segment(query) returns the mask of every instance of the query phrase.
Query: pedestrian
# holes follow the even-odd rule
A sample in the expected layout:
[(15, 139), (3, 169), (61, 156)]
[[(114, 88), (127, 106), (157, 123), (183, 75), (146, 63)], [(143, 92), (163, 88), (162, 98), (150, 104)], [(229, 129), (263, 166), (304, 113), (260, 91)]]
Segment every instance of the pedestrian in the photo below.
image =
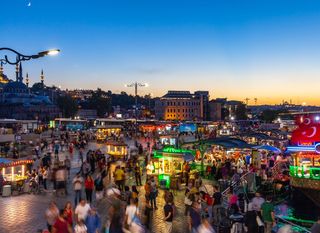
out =
[(267, 233), (271, 233), (272, 229), (273, 225), (274, 227), (276, 223), (275, 221), (274, 206), (271, 202), (272, 201), (272, 197), (271, 196), (267, 196), (267, 198), (266, 202), (263, 203), (261, 207), (261, 212), (264, 223), (264, 232)]
[(134, 184), (132, 187), (131, 197), (134, 199), (135, 199), (135, 200), (138, 204), (138, 199), (139, 191), (138, 191), (136, 186)]
[(135, 176), (136, 184), (137, 186), (141, 186), (142, 185), (141, 180), (141, 172), (142, 174), (140, 166), (137, 164), (135, 166)]
[(252, 203), (253, 207), (252, 205), (253, 210), (260, 212), (261, 211), (261, 207), (262, 205), (265, 201), (265, 199), (261, 197), (261, 193), (257, 191), (255, 194), (255, 196), (252, 200)]
[(69, 201), (68, 201), (65, 206), (65, 208), (64, 208), (67, 214), (67, 218), (66, 219), (68, 223), (72, 228), (73, 224), (73, 214), (74, 214), (71, 202)]
[(256, 211), (254, 211), (252, 207), (252, 203), (249, 203), (248, 206), (248, 210), (245, 215), (244, 222), (247, 229), (247, 233), (256, 233), (260, 232), (259, 229), (259, 227), (257, 223), (257, 216), (258, 216)]
[(116, 168), (115, 173), (114, 171), (114, 176), (115, 182), (118, 187), (121, 190), (119, 191), (123, 191), (122, 186), (122, 180), (124, 179), (125, 175), (124, 171), (121, 169), (119, 165)]
[(93, 179), (91, 175), (87, 175), (85, 182), (85, 188), (86, 198), (89, 203), (92, 203), (92, 195), (94, 187), (94, 183)]
[(77, 221), (83, 219), (81, 220), (85, 220), (88, 215), (90, 209), (90, 205), (85, 201), (87, 200), (81, 199), (75, 210), (75, 214), (76, 218), (75, 218)]
[(215, 185), (217, 186), (214, 186), (213, 203), (213, 211), (214, 223), (217, 224), (218, 224), (219, 218), (220, 220), (219, 215), (219, 211), (218, 211), (222, 206), (222, 201), (221, 203), (222, 197), (222, 195), (220, 191), (219, 190), (219, 186)]
[(147, 198), (145, 198), (145, 208), (144, 212), (145, 216), (145, 225), (147, 229), (150, 229), (150, 215), (152, 211), (151, 204), (150, 206), (150, 201), (149, 197)]
[(75, 207), (77, 204), (79, 200), (80, 202), (81, 197), (81, 193), (83, 185), (83, 179), (80, 175), (79, 172), (73, 180), (73, 183), (75, 195)]
[(53, 226), (52, 227), (52, 233), (72, 233), (72, 228), (68, 223), (66, 220), (67, 214), (65, 210), (61, 208), (60, 213)]
[(185, 207), (185, 216), (188, 216), (189, 214), (189, 209), (191, 208), (192, 202), (189, 198), (190, 192), (190, 190), (188, 189), (186, 189), (184, 201)]
[(150, 197), (151, 205), (153, 209), (157, 210), (157, 206), (156, 199), (158, 195), (157, 184), (153, 176), (152, 176), (149, 182), (150, 182)]
[(89, 213), (85, 221), (85, 222), (87, 229), (87, 233), (95, 233), (99, 232), (99, 231), (101, 227), (101, 221), (100, 217), (97, 213), (97, 211), (96, 207), (91, 207), (91, 210), (90, 208)]
[(141, 225), (141, 222), (139, 218), (139, 210), (137, 206), (137, 200), (136, 200), (132, 198), (130, 200), (130, 206), (129, 204), (126, 208), (125, 215), (126, 222), (125, 220), (127, 226), (126, 227), (130, 232), (134, 233), (138, 233)]
[(84, 220), (80, 219), (82, 220), (77, 221), (77, 223), (74, 228), (74, 233), (88, 233), (87, 227), (84, 222)]
[(201, 224), (201, 218), (199, 205), (197, 201), (192, 198), (190, 198), (194, 200), (193, 201), (192, 205), (189, 211), (188, 223), (190, 232), (193, 233), (197, 233), (197, 230), (198, 228)]
[(43, 185), (45, 190), (47, 190), (47, 182), (49, 175), (49, 168), (48, 167), (44, 167), (43, 172)]
[(164, 221), (165, 219), (164, 232), (167, 233), (171, 233), (172, 231), (173, 212), (174, 211), (173, 206), (173, 198), (167, 198), (166, 205), (165, 203), (164, 210)]
[(59, 215), (59, 209), (58, 209), (56, 204), (55, 202), (51, 202), (48, 208), (45, 213), (46, 218), (47, 222), (47, 227), (50, 232), (52, 231), (52, 227), (54, 224)]
[(65, 166), (67, 170), (68, 175), (68, 179), (70, 179), (70, 177), (71, 163), (70, 158), (67, 156), (65, 160)]
[(102, 199), (103, 197), (103, 191), (104, 189), (102, 176), (99, 174), (98, 174), (94, 182), (95, 187), (96, 199), (97, 201)]

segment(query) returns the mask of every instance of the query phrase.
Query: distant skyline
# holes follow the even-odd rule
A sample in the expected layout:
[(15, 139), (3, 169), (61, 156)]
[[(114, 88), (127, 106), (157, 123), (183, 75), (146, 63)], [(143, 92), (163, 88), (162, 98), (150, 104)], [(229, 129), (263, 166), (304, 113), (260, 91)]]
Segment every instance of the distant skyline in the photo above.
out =
[[(149, 88), (140, 88), (139, 94), (144, 95), (151, 93), (155, 96), (162, 96), (169, 90), (209, 90), (211, 98), (226, 98), (244, 101), (249, 98), (249, 104), (254, 104), (254, 98), (258, 98), (258, 104), (277, 104), (284, 100), (299, 104), (303, 103), (315, 105), (320, 105), (319, 79), (320, 75), (320, 1), (272, 1), (214, 1), (167, 1), (98, 0), (92, 1), (76, 0), (57, 0), (53, 1), (33, 0), (14, 0), (1, 2), (0, 47), (10, 47), (28, 55), (51, 48), (60, 48), (62, 53), (55, 57), (47, 57), (23, 63), (24, 73), (28, 72), (31, 83), (40, 81), (40, 69), (44, 70), (47, 84), (72, 89), (78, 88), (89, 89), (101, 88), (115, 92), (125, 91), (132, 94), (134, 90), (123, 85), (136, 81), (149, 83)], [(5, 65), (5, 72), (11, 79), (15, 78), (14, 67)], [(0, 59), (5, 54), (0, 51)]]

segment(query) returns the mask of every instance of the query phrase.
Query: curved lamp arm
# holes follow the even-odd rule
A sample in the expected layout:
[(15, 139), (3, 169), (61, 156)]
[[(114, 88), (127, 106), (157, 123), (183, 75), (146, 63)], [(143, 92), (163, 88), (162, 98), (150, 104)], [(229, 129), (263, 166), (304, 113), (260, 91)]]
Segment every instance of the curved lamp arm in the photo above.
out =
[(7, 55), (4, 56), (4, 59), (0, 59), (0, 61), (2, 64), (6, 64), (7, 63), (13, 65), (15, 65), (22, 61), (26, 61), (31, 59), (35, 59), (49, 55), (54, 55), (60, 52), (60, 50), (58, 49), (49, 50), (40, 52), (38, 54), (34, 55), (25, 55), (18, 52), (17, 51), (10, 48), (7, 48), (3, 47), (5, 48), (0, 48), (0, 52), (2, 50), (9, 51), (17, 55), (16, 61), (10, 61)]

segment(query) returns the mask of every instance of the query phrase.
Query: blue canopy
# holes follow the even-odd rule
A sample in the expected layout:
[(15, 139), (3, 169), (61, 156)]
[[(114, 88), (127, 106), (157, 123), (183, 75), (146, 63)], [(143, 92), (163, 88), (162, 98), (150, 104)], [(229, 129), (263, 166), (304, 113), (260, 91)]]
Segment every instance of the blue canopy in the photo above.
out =
[(189, 152), (185, 152), (183, 156), (183, 160), (184, 158), (185, 162), (189, 162), (194, 160), (194, 158), (193, 154)]
[(8, 164), (12, 162), (11, 160), (4, 158), (0, 158), (0, 164), (3, 163), (4, 164)]
[(252, 147), (259, 150), (266, 150), (271, 151), (275, 153), (281, 153), (281, 150), (275, 147), (268, 145), (260, 145), (262, 146), (258, 146)]

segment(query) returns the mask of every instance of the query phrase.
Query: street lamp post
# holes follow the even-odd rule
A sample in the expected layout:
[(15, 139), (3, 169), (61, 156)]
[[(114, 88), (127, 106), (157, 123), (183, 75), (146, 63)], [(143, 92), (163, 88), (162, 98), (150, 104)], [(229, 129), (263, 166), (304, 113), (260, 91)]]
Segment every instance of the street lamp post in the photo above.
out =
[(1, 63), (4, 64), (9, 63), (7, 64), (15, 65), (22, 61), (27, 61), (32, 59), (36, 59), (42, 57), (50, 55), (55, 55), (59, 53), (60, 51), (59, 49), (55, 49), (43, 51), (33, 55), (25, 55), (18, 52), (17, 51), (10, 48), (2, 47), (4, 48), (0, 48), (0, 51), (8, 51), (13, 53), (17, 55), (16, 60), (14, 61), (10, 60), (6, 54), (3, 59), (0, 58)]
[(137, 111), (138, 97), (137, 92), (138, 94), (138, 87), (146, 87), (149, 85), (145, 83), (141, 83), (135, 82), (127, 85), (125, 86), (127, 87), (134, 87), (135, 91), (135, 112), (134, 110), (135, 114), (135, 137), (137, 137), (137, 118), (138, 120)]

